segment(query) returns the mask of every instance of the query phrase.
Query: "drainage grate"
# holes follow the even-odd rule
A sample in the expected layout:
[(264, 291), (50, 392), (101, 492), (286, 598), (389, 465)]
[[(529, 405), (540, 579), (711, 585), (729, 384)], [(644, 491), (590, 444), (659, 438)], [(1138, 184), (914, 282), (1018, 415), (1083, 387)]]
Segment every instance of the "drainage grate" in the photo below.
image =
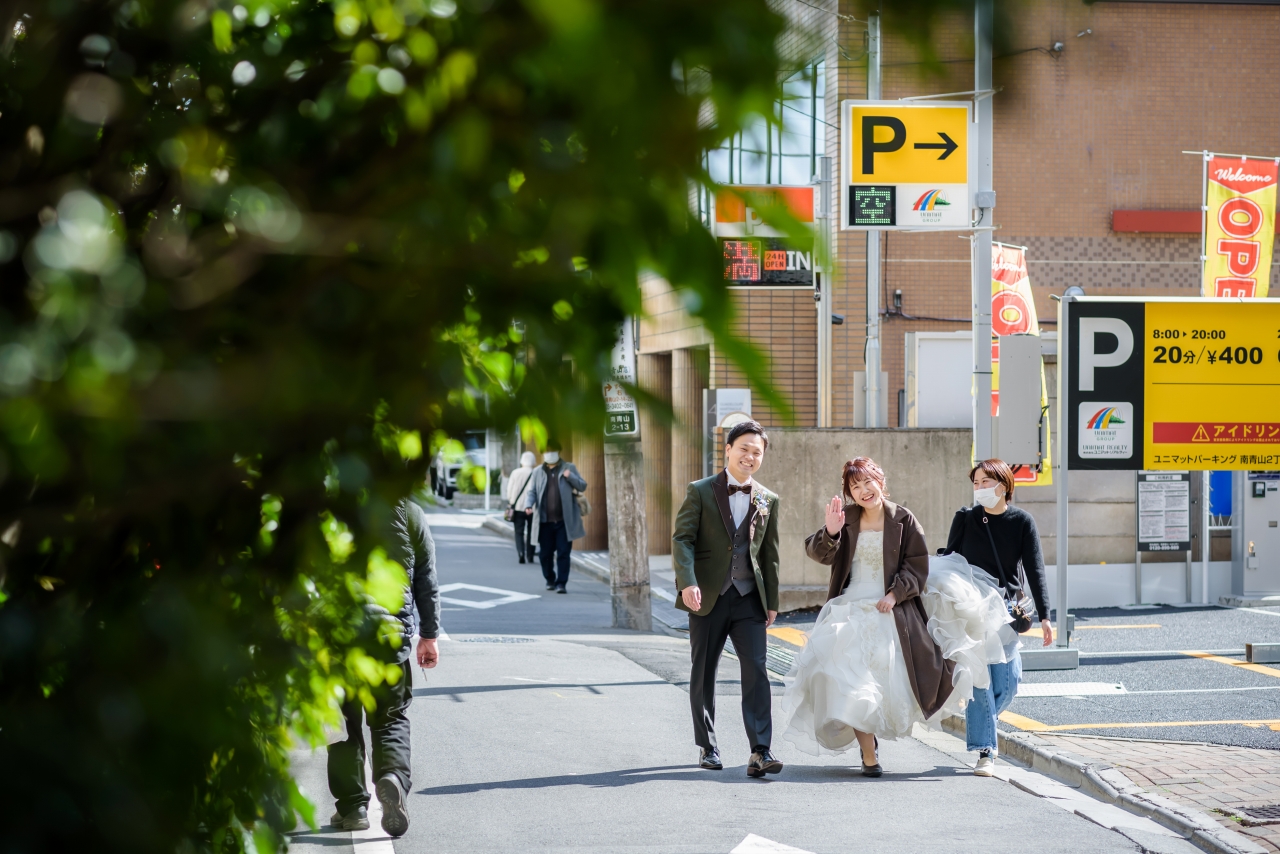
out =
[(1237, 807), (1236, 809), (1249, 817), (1257, 820), (1274, 821), (1280, 821), (1280, 804), (1274, 804), (1272, 805), (1248, 806)]
[[(797, 654), (776, 644), (768, 644), (766, 651), (766, 669), (778, 675), (784, 676), (788, 674)], [(724, 652), (737, 656), (731, 640), (726, 640)]]
[(527, 643), (534, 642), (533, 638), (509, 636), (478, 636), (466, 638), (453, 638), (454, 642), (469, 643)]

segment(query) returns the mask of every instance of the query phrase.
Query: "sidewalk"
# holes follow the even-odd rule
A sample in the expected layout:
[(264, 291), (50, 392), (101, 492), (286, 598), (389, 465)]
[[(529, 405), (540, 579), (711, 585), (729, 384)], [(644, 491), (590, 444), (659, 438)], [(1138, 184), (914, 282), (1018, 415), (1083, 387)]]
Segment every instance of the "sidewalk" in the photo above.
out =
[[(441, 643), (441, 666), (425, 674), (413, 670), (413, 783), (407, 799), (412, 821), (407, 835), (393, 844), (376, 826), (364, 834), (345, 834), (326, 827), (291, 834), (291, 848), (303, 854), (393, 854), (393, 850), (498, 854), (516, 850), (554, 854), (735, 854), (781, 852), (828, 854), (865, 848), (888, 854), (933, 850), (965, 854), (985, 854), (992, 849), (992, 815), (1017, 815), (1017, 825), (1037, 828), (1039, 854), (1134, 854), (1134, 840), (1158, 854), (1192, 854), (1185, 842), (1151, 823), (1071, 794), (974, 777), (960, 742), (938, 733), (881, 744), (882, 780), (863, 779), (847, 757), (813, 758), (798, 754), (778, 735), (775, 748), (787, 766), (781, 775), (760, 781), (745, 776), (748, 751), (733, 695), (722, 696), (721, 747), (726, 767), (718, 773), (697, 769), (685, 691), (636, 662), (654, 656), (687, 656), (687, 643), (677, 637), (603, 630), (595, 635), (524, 637), (504, 634), (456, 635)], [(316, 802), (321, 823), (329, 814), (323, 750), (297, 753), (294, 770), (301, 786)], [(782, 719), (775, 697), (775, 722)]]
[[(1267, 851), (1280, 852), (1280, 752), (1200, 743), (1147, 741), (1092, 736), (1037, 733), (1038, 737), (1070, 752), (1092, 760), (1104, 761), (1122, 771), (1129, 780), (1149, 793), (1165, 797), (1177, 803), (1204, 810), (1224, 827), (1247, 836)], [(1260, 812), (1255, 811), (1260, 807), (1270, 807)]]

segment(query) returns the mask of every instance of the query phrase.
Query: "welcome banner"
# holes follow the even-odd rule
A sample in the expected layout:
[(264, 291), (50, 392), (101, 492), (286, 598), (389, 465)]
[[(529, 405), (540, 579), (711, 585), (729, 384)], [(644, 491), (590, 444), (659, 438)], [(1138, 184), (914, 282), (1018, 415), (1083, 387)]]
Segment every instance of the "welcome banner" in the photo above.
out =
[(1256, 160), (1214, 156), (1208, 161), (1206, 196), (1204, 263), (1202, 293), (1204, 297), (1267, 297), (1275, 229), (1277, 162), (1273, 160)]
[[(992, 416), (999, 416), (999, 336), (1020, 334), (1041, 335), (1030, 285), (1024, 247), (994, 243), (992, 253)], [(1052, 484), (1051, 469), (1050, 444), (1046, 438), (1046, 448), (1040, 471), (1022, 465), (1015, 470), (1016, 484), (1042, 486)], [(1047, 405), (1047, 390), (1042, 359), (1041, 366), (1041, 407), (1042, 413)]]

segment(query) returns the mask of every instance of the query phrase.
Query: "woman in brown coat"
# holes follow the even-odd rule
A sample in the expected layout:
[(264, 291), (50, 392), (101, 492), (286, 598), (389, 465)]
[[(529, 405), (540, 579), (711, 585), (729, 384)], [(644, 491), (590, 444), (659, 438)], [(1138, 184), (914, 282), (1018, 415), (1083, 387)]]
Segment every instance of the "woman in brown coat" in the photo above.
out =
[(846, 463), (843, 475), (844, 501), (837, 495), (826, 508), (826, 524), (805, 541), (808, 557), (832, 567), (827, 602), (790, 674), (795, 678), (781, 702), (788, 725), (784, 737), (799, 749), (810, 754), (841, 753), (859, 743), (865, 776), (880, 776), (875, 736), (893, 739), (909, 734), (915, 722), (933, 722), (957, 712), (972, 695), (974, 678), (986, 675), (985, 662), (974, 661), (968, 651), (985, 648), (987, 636), (1009, 619), (996, 593), (975, 584), (962, 560), (935, 558), (934, 577), (922, 528), (909, 509), (888, 501), (884, 472), (871, 459), (861, 457)]

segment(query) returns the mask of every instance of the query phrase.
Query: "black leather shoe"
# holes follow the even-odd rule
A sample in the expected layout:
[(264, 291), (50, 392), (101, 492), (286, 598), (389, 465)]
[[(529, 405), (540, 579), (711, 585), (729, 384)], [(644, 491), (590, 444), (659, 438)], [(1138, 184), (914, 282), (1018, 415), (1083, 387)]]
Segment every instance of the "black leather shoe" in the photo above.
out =
[(524, 556), (520, 554), (519, 559), (519, 563), (521, 564), (525, 564), (526, 560)]
[(555, 590), (555, 585), (550, 583), (546, 585), (546, 589), (547, 591), (551, 591)]
[(766, 749), (752, 754), (747, 767), (747, 773), (749, 777), (762, 777), (766, 774), (777, 774), (783, 770), (783, 764), (773, 756), (770, 750)]
[(708, 750), (702, 749), (699, 765), (702, 769), (713, 770), (722, 770), (723, 766), (718, 751), (714, 749)]
[(555, 588), (556, 594), (568, 594), (565, 586), (562, 585)]
[(862, 764), (861, 775), (865, 777), (877, 778), (882, 776), (883, 770), (881, 765), (878, 763), (871, 765)]

